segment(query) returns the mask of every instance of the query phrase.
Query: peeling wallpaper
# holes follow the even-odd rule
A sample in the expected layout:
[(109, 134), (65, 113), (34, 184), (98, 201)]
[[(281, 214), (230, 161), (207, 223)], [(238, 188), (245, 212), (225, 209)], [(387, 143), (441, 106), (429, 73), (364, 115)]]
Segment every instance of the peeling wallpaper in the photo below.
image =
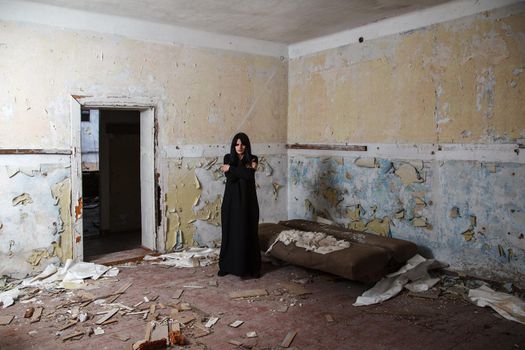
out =
[(525, 65), (525, 4), (515, 6), (436, 25), (406, 33), (350, 45), (290, 60), (289, 83), (288, 143), (346, 142), (355, 143), (427, 143), (510, 142), (525, 135), (525, 104), (523, 80)]

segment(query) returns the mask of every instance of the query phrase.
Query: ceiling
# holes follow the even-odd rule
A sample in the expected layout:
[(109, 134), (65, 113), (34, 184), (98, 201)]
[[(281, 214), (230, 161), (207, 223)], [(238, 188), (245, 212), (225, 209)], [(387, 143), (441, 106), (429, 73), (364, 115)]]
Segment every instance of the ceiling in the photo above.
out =
[(370, 23), (448, 2), (450, 0), (89, 0), (31, 0), (34, 2), (90, 12), (133, 18), (149, 22), (178, 26), (203, 31), (269, 41), (284, 44), (291, 44), (359, 27)]

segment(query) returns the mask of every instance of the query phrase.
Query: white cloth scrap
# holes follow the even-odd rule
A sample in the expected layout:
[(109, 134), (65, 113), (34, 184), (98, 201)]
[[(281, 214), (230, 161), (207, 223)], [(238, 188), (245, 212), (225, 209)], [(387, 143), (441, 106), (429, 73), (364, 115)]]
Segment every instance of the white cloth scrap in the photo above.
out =
[(473, 303), (481, 307), (489, 306), (506, 319), (518, 322), (525, 325), (525, 302), (518, 297), (505, 293), (495, 291), (484, 285), (478, 288), (469, 290), (468, 296)]
[(334, 237), (320, 232), (314, 232), (295, 230), (286, 230), (279, 233), (278, 237), (276, 239), (267, 250), (265, 254), (269, 254), (273, 247), (277, 242), (281, 242), (286, 245), (293, 243), (298, 247), (321, 254), (325, 254), (351, 247), (351, 243), (344, 240), (338, 240)]
[[(438, 277), (433, 279), (428, 275), (428, 270), (432, 269), (445, 267), (445, 265), (433, 259), (426, 259), (417, 254), (407, 261), (406, 265), (396, 272), (388, 275), (375, 284), (376, 285), (359, 296), (353, 306), (359, 306), (370, 305), (383, 302), (395, 296), (405, 287), (412, 291), (418, 292), (425, 291), (433, 287), (439, 281)], [(406, 284), (411, 281), (413, 283)]]

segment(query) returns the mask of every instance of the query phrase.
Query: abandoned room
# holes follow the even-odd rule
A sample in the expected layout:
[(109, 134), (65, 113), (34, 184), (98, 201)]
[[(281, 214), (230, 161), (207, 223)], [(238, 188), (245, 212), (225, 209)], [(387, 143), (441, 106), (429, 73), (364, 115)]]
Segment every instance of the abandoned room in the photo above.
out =
[[(0, 0), (0, 349), (525, 349), (525, 80), (525, 2), (518, 0), (132, 0)], [(224, 209), (232, 168), (222, 166), (240, 131), (248, 135), (258, 163), (249, 169), (260, 212), (252, 229), (261, 259), (260, 273), (249, 276), (221, 273), (219, 267), (226, 249)]]

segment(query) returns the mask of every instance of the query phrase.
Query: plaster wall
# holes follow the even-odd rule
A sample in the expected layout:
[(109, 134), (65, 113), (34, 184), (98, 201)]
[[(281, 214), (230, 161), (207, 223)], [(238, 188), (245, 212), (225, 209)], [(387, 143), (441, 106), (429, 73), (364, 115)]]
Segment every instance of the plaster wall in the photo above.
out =
[(289, 60), (289, 79), (288, 143), (365, 145), (369, 148), (364, 152), (294, 151), (289, 153), (289, 217), (294, 218), (322, 216), (354, 229), (411, 240), (419, 245), (424, 255), (436, 257), (456, 269), (481, 277), (505, 280), (525, 285), (525, 202), (523, 140), (525, 133), (525, 96), (523, 82), (525, 63), (525, 4), (508, 7), (408, 32), (345, 46)]
[[(241, 130), (249, 134), (253, 143), (284, 143), (286, 139), (287, 89), (287, 61), (280, 58), (215, 49), (193, 48), (182, 45), (154, 43), (129, 39), (118, 36), (10, 21), (0, 21), (0, 149), (61, 150), (66, 152), (71, 149), (70, 99), (72, 95), (87, 96), (109, 101), (112, 97), (154, 101), (157, 136), (156, 170), (161, 184), (161, 208), (167, 208), (164, 201), (171, 197), (174, 186), (185, 181), (182, 173), (169, 172), (171, 160), (169, 150), (188, 145), (228, 144), (233, 134)], [(33, 266), (27, 262), (35, 250), (50, 250), (56, 240), (55, 225), (62, 218), (50, 189), (57, 183), (70, 180), (71, 173), (69, 156), (42, 155), (36, 156), (11, 154), (0, 158), (0, 197), (4, 199), (0, 216), (1, 226), (0, 265), (8, 272), (26, 272)], [(35, 176), (20, 174), (10, 177), (6, 164), (24, 164), (29, 156), (32, 160), (31, 166), (38, 170)], [(211, 200), (223, 192), (218, 188), (215, 194), (214, 180), (202, 178), (202, 187)], [(13, 197), (27, 192), (34, 202), (12, 206)], [(282, 161), (279, 171), (281, 184), (286, 171), (286, 162)], [(272, 201), (270, 211), (283, 214), (273, 206), (287, 207)], [(165, 242), (167, 236), (162, 227), (157, 238)], [(44, 176), (41, 169), (47, 164), (53, 168)], [(40, 259), (35, 267), (42, 268), (46, 259)], [(205, 234), (200, 243), (212, 243)], [(63, 257), (52, 251), (49, 258)], [(69, 245), (73, 239), (69, 222)], [(82, 244), (80, 236), (73, 244)], [(193, 230), (187, 241), (192, 241)]]

